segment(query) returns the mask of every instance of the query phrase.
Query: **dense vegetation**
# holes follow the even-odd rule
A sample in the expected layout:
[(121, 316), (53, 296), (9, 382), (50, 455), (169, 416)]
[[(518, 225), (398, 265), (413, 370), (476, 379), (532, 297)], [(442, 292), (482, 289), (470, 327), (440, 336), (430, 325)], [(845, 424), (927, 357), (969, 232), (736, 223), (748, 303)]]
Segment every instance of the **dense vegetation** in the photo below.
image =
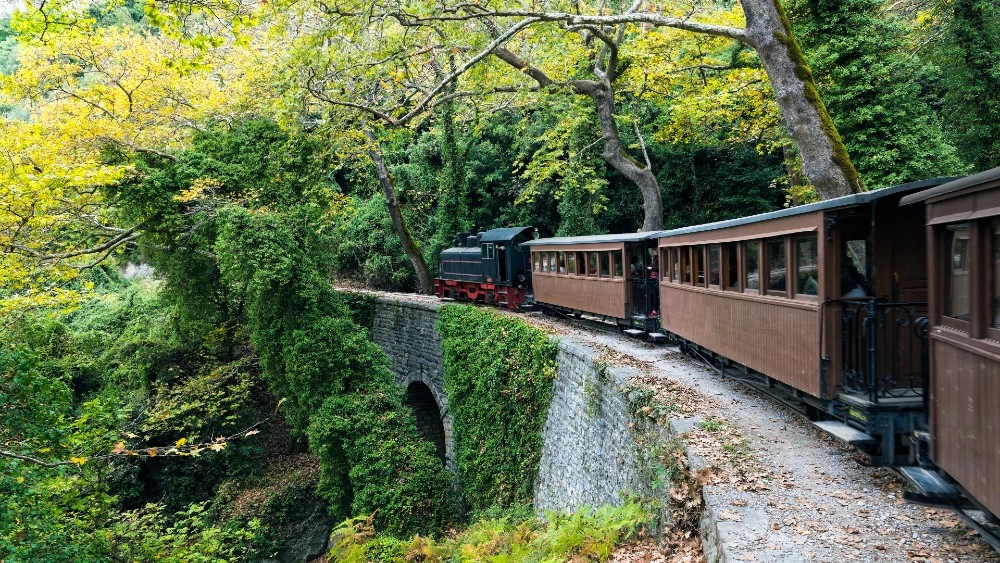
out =
[[(830, 195), (810, 177), (817, 160), (786, 125), (787, 100), (776, 98), (753, 38), (734, 41), (750, 10), (785, 7), (789, 56), (824, 127), (815, 134), (844, 140), (834, 151), (843, 177), (855, 168), (867, 188), (1000, 166), (1000, 6), (989, 0), (721, 0), (676, 3), (634, 13), (630, 24), (566, 28), (563, 22), (473, 15), (474, 26), (442, 19), (438, 4), (417, 2), (406, 15), (391, 1), (331, 14), (324, 2), (211, 3), (46, 0), (0, 18), (0, 555), (4, 561), (255, 560), (276, 555), (305, 533), (303, 522), (345, 522), (338, 530), (340, 557), (392, 560), (412, 554), (442, 562), (461, 553), (502, 557), (599, 559), (645, 517), (636, 505), (538, 522), (528, 515), (555, 360), (555, 346), (546, 336), (504, 315), (459, 307), (442, 308), (440, 324), (462, 497), (430, 445), (420, 438), (384, 355), (368, 338), (372, 299), (335, 290), (337, 284), (403, 291), (419, 289), (421, 262), (432, 271), (456, 230), (542, 225), (561, 235), (635, 231), (654, 198), (639, 188), (655, 183), (665, 228), (749, 215)], [(710, 24), (725, 33), (694, 33), (655, 17)], [(550, 7), (594, 14), (606, 4), (554, 2)], [(465, 505), (483, 522), (462, 520)], [(502, 47), (491, 35), (510, 32)]]
[(445, 386), (454, 423), (456, 462), (462, 481), (463, 496), (473, 510), (482, 511), (495, 507), (507, 507), (531, 504), (541, 454), (542, 432), (553, 393), (552, 384), (555, 377), (557, 346), (546, 334), (524, 322), (494, 311), (454, 305), (442, 307), (438, 324), (445, 367)]
[(490, 515), (470, 526), (455, 537), (436, 539), (417, 536), (411, 539), (377, 537), (369, 519), (357, 518), (344, 522), (333, 534), (334, 543), (331, 553), (336, 560), (348, 563), (374, 562), (381, 563), (399, 563), (416, 560), (437, 563), (468, 561), (496, 563), (512, 562), (581, 561), (607, 561), (614, 547), (622, 541), (641, 536), (650, 520), (650, 513), (637, 501), (631, 500), (621, 507), (583, 508), (571, 514), (547, 514), (545, 520), (533, 518), (529, 512), (508, 511), (499, 515)]

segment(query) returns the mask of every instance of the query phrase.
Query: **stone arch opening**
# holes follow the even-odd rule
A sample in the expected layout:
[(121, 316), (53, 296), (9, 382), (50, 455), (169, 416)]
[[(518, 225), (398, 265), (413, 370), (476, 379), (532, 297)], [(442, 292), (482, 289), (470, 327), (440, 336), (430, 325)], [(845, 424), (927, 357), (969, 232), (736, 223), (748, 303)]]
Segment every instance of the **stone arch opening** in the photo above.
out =
[(406, 398), (404, 404), (410, 408), (415, 415), (418, 432), (422, 438), (432, 443), (435, 447), (437, 457), (441, 459), (442, 463), (446, 463), (447, 450), (446, 445), (446, 435), (441, 413), (434, 395), (430, 388), (422, 382), (414, 381), (408, 385)]

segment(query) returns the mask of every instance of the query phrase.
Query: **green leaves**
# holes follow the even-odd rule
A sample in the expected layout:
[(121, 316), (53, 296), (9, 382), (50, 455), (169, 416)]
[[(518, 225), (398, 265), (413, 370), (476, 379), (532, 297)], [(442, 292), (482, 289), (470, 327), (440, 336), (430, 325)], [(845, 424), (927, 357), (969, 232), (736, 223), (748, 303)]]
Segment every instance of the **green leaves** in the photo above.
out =
[(538, 329), (494, 311), (459, 305), (441, 307), (438, 325), (445, 365), (445, 384), (450, 411), (453, 415), (457, 465), (463, 478), (463, 491), (466, 500), (474, 510), (530, 503), (541, 454), (542, 432), (552, 394), (552, 383), (555, 377), (557, 344)]
[(331, 552), (335, 561), (393, 563), (408, 561), (415, 555), (429, 563), (468, 561), (492, 563), (507, 563), (577, 561), (607, 561), (616, 546), (643, 534), (652, 515), (635, 500), (631, 499), (619, 507), (606, 506), (596, 509), (584, 507), (570, 514), (547, 513), (544, 519), (535, 517), (529, 510), (504, 511), (500, 516), (484, 517), (454, 536), (442, 539), (427, 538), (418, 536), (408, 540), (379, 535), (371, 517), (352, 518), (341, 523), (332, 534), (334, 544)]

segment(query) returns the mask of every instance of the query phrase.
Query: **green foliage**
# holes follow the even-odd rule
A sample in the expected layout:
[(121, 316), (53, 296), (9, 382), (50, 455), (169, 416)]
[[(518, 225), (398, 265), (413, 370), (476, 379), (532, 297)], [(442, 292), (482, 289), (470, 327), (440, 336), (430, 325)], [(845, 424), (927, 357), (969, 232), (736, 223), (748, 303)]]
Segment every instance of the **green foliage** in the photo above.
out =
[(762, 156), (749, 146), (726, 148), (703, 146), (675, 146), (657, 148), (654, 157), (659, 163), (657, 169), (663, 195), (665, 215), (664, 228), (673, 228), (740, 217), (772, 211), (783, 206), (785, 195), (777, 182), (784, 172), (780, 159), (775, 155)]
[(0, 75), (12, 76), (18, 68), (17, 53), (17, 40), (15, 35), (10, 26), (10, 16), (0, 18)]
[(173, 515), (167, 515), (161, 505), (150, 504), (142, 509), (124, 514), (121, 520), (115, 523), (111, 540), (118, 561), (162, 561), (170, 563), (219, 563), (231, 561), (247, 561), (262, 558), (267, 552), (261, 552), (256, 543), (260, 533), (261, 525), (259, 520), (254, 519), (238, 527), (217, 527), (210, 524), (206, 514), (206, 504), (193, 504)]
[(394, 532), (437, 532), (454, 517), (454, 508), (446, 474), (431, 445), (419, 438), (411, 415), (405, 410), (385, 354), (367, 338), (367, 332), (352, 321), (348, 308), (327, 277), (327, 259), (333, 246), (334, 230), (327, 227), (331, 201), (312, 203), (308, 189), (301, 189), (302, 201), (291, 195), (266, 207), (250, 209), (243, 205), (226, 205), (216, 212), (212, 252), (217, 257), (221, 283), (245, 297), (251, 340), (259, 355), (263, 375), (274, 395), (285, 397), (284, 414), (293, 434), (308, 436), (310, 449), (319, 456), (321, 469), (319, 492), (330, 504), (334, 514), (371, 511), (381, 507), (377, 523)]
[(452, 239), (457, 232), (461, 231), (466, 221), (467, 209), (466, 201), (467, 183), (462, 173), (464, 165), (464, 155), (460, 149), (458, 136), (455, 125), (455, 101), (450, 101), (442, 105), (442, 109), (438, 113), (438, 121), (441, 132), (439, 144), (442, 148), (443, 165), (439, 175), (439, 195), (436, 213), (436, 230), (431, 242), (429, 250), (435, 256), (439, 255), (441, 250), (450, 247)]
[(376, 298), (372, 293), (349, 292), (340, 292), (339, 298), (355, 323), (360, 326), (370, 330), (374, 321), (377, 304)]
[(945, 19), (945, 35), (931, 56), (940, 66), (944, 74), (945, 92), (943, 113), (951, 134), (964, 157), (980, 170), (1000, 165), (1000, 73), (1000, 6), (988, 0), (953, 0), (947, 4), (950, 13)]
[[(56, 316), (31, 314), (7, 329), (0, 362), (0, 442), (4, 447), (49, 462), (74, 459), (76, 463), (49, 468), (0, 457), (0, 557), (10, 561), (97, 561), (120, 557), (121, 550), (160, 550), (156, 532), (145, 530), (140, 538), (128, 530), (130, 521), (147, 517), (131, 511), (154, 499), (160, 504), (156, 517), (162, 524), (160, 531), (187, 517), (188, 504), (212, 498), (216, 483), (237, 474), (253, 472), (263, 452), (251, 442), (239, 442), (219, 453), (193, 458), (99, 458), (126, 441), (130, 447), (171, 444), (180, 437), (212, 439), (265, 417), (267, 397), (248, 362), (221, 363), (198, 342), (180, 339), (170, 330), (177, 318), (172, 300), (162, 298), (157, 283), (124, 281), (111, 269), (98, 269), (87, 275), (96, 283), (97, 296), (70, 313)], [(205, 521), (198, 531), (176, 541), (187, 550), (213, 552), (209, 540), (229, 546), (235, 536), (227, 536)], [(254, 541), (262, 545), (266, 538), (258, 535)]]
[(965, 168), (952, 145), (946, 140), (939, 120), (923, 96), (921, 82), (928, 70), (905, 50), (906, 30), (900, 22), (883, 14), (879, 0), (800, 0), (793, 3), (789, 11), (792, 26), (801, 43), (830, 115), (845, 144), (853, 162), (869, 188), (879, 188), (931, 177), (960, 173)]
[(355, 279), (370, 288), (394, 291), (409, 291), (417, 287), (413, 269), (402, 249), (400, 239), (394, 228), (383, 196), (379, 194), (365, 200), (353, 198), (342, 216), (338, 218), (336, 227), (337, 237), (332, 255), (333, 264), (338, 274)]
[(531, 502), (541, 454), (542, 432), (552, 394), (552, 383), (555, 377), (557, 344), (544, 333), (526, 323), (495, 311), (459, 305), (441, 307), (438, 324), (445, 367), (445, 386), (453, 419), (457, 466), (463, 479), (463, 494), (474, 511), (496, 505), (507, 506)]
[(522, 149), (521, 161), (517, 163), (522, 169), (521, 176), (527, 183), (517, 198), (517, 204), (532, 204), (550, 194), (557, 201), (560, 220), (556, 236), (567, 236), (599, 234), (596, 218), (606, 207), (606, 189), (608, 182), (599, 146), (594, 142), (601, 137), (596, 128), (596, 111), (589, 99), (557, 93), (547, 97), (548, 111), (530, 114), (522, 123), (525, 139), (531, 139)]
[(334, 562), (367, 562), (392, 563), (417, 560), (429, 563), (460, 562), (487, 562), (494, 563), (578, 561), (607, 561), (616, 545), (642, 534), (652, 516), (637, 501), (631, 500), (619, 507), (605, 506), (598, 509), (584, 507), (571, 514), (547, 513), (543, 519), (531, 516), (490, 518), (479, 520), (454, 537), (438, 540), (417, 536), (407, 541), (376, 534), (370, 518), (356, 518), (345, 521), (333, 532), (334, 545), (330, 555)]

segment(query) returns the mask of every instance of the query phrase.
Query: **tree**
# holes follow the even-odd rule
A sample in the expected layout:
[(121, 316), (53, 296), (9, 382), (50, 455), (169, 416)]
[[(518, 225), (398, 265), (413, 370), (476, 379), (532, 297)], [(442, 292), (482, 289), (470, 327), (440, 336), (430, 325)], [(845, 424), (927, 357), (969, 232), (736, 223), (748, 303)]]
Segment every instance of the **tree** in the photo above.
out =
[[(37, 305), (70, 305), (88, 289), (77, 282), (79, 275), (135, 240), (143, 226), (138, 224), (117, 225), (103, 201), (101, 187), (118, 182), (133, 172), (132, 160), (139, 154), (171, 161), (171, 152), (182, 146), (201, 121), (238, 111), (222, 91), (236, 89), (243, 67), (237, 50), (229, 50), (230, 64), (220, 74), (200, 63), (209, 55), (165, 34), (143, 33), (131, 27), (100, 27), (93, 18), (83, 14), (36, 11), (15, 15), (14, 27), (18, 34), (18, 68), (11, 76), (0, 76), (0, 103), (15, 104), (19, 111), (0, 118), (0, 248), (0, 313)], [(73, 25), (54, 25), (51, 20), (72, 21)]]
[[(513, 78), (499, 79), (481, 68), (489, 67), (486, 59), (514, 52), (505, 46), (518, 37), (529, 33), (549, 40), (549, 49), (572, 52), (565, 42), (552, 39), (564, 30), (589, 30), (592, 35), (600, 38), (610, 58), (617, 25), (653, 25), (724, 37), (754, 48), (769, 78), (787, 126), (803, 160), (805, 174), (823, 197), (834, 197), (862, 190), (861, 181), (827, 112), (805, 59), (778, 0), (743, 0), (741, 4), (748, 24), (743, 28), (697, 21), (693, 18), (658, 13), (640, 1), (613, 14), (587, 4), (560, 12), (558, 3), (548, 11), (535, 11), (501, 4), (463, 4), (443, 8), (427, 5), (375, 4), (370, 11), (344, 4), (327, 10), (317, 5), (311, 14), (324, 20), (316, 39), (307, 41), (311, 55), (299, 55), (311, 64), (321, 57), (326, 65), (310, 65), (307, 74), (311, 91), (330, 104), (361, 111), (394, 126), (405, 126), (438, 103), (452, 98), (504, 94), (524, 85)], [(594, 84), (588, 89), (610, 108), (607, 87)], [(536, 82), (547, 83), (537, 64), (521, 68)], [(447, 72), (437, 70), (450, 68), (441, 61), (462, 54), (464, 58)], [(618, 67), (604, 66), (603, 57), (596, 69), (605, 73)], [(324, 55), (316, 56), (315, 49), (323, 49)], [(523, 61), (509, 57), (514, 64)], [(492, 80), (479, 82), (488, 75)]]
[[(663, 229), (663, 204), (660, 186), (652, 167), (642, 134), (636, 124), (636, 133), (640, 142), (643, 161), (638, 161), (629, 155), (623, 145), (618, 128), (615, 109), (615, 83), (620, 76), (620, 53), (626, 30), (625, 25), (618, 25), (612, 36), (594, 27), (578, 27), (574, 29), (586, 41), (596, 36), (601, 44), (588, 68), (596, 79), (573, 79), (561, 84), (576, 93), (590, 98), (593, 102), (600, 127), (603, 149), (602, 156), (607, 164), (638, 186), (643, 198), (644, 217), (641, 230), (648, 231)], [(554, 87), (558, 84), (542, 69), (524, 60), (506, 47), (498, 46), (492, 54), (513, 68), (527, 75), (542, 88)], [(581, 196), (579, 189), (571, 186), (571, 194), (577, 198)], [(495, 23), (489, 22), (490, 27), (495, 27)], [(575, 227), (573, 231), (578, 232), (581, 228)]]
[(905, 49), (906, 31), (901, 22), (894, 17), (882, 13), (880, 0), (802, 0), (792, 4), (792, 23), (800, 38), (824, 99), (852, 157), (868, 186), (884, 187), (935, 176), (946, 176), (963, 172), (963, 166), (954, 149), (945, 139), (939, 119), (922, 95), (920, 80), (927, 73), (923, 63)]
[(1000, 9), (995, 2), (984, 0), (952, 0), (944, 25), (945, 36), (940, 47), (947, 89), (945, 114), (953, 129), (953, 135), (963, 154), (979, 169), (986, 169), (1000, 165)]

